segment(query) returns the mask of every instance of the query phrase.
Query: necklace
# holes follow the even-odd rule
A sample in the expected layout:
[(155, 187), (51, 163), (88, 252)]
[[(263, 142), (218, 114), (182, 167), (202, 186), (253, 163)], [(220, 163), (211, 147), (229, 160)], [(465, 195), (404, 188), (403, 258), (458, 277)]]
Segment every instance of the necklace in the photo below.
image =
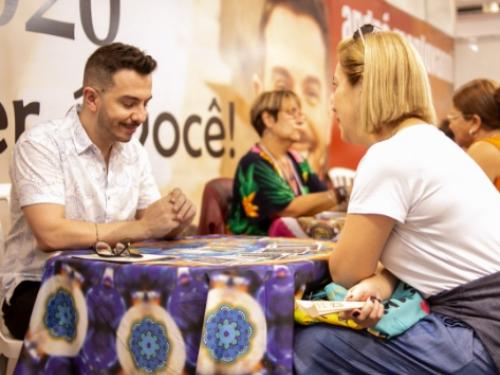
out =
[(261, 143), (258, 143), (259, 147), (268, 155), (281, 178), (285, 180), (295, 194), (298, 195), (304, 194), (304, 190), (303, 185), (295, 169), (295, 167), (288, 154), (285, 154), (285, 162), (279, 162), (271, 152)]

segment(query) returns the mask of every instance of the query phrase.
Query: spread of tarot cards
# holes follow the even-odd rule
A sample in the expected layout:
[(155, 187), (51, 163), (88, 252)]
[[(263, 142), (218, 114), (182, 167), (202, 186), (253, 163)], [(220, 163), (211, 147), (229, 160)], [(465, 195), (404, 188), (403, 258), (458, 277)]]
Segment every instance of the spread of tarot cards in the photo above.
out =
[(233, 264), (237, 265), (275, 262), (277, 263), (299, 261), (310, 259), (327, 259), (328, 255), (334, 248), (335, 243), (327, 241), (322, 241), (306, 238), (287, 238), (243, 236), (217, 236), (190, 237), (180, 240), (137, 243), (133, 246), (144, 254), (155, 254), (162, 257), (155, 258), (154, 263), (184, 264), (191, 265), (195, 264), (204, 265), (228, 265)]

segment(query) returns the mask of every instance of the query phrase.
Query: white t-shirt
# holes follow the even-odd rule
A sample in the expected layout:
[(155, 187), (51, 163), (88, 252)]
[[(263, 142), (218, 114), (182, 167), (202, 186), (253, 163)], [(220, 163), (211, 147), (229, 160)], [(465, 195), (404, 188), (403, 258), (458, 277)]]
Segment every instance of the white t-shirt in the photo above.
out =
[(0, 262), (0, 307), (4, 297), (9, 300), (16, 286), (23, 280), (41, 281), (43, 268), (47, 259), (57, 253), (46, 253), (38, 249), (36, 241), (21, 208), (25, 206), (40, 203), (62, 204), (65, 208), (65, 217), (69, 219), (102, 223), (131, 220), (135, 218), (136, 211), (145, 208), (161, 197), (152, 175), (149, 161), (145, 150), (137, 140), (133, 139), (127, 143), (118, 143), (113, 146), (107, 170), (105, 162), (100, 151), (91, 141), (79, 120), (76, 106), (63, 119), (41, 124), (23, 133), (16, 144), (10, 169), (12, 186), (11, 217), (12, 226), (5, 244), (5, 253)]
[(434, 126), (423, 124), (404, 128), (392, 137), (371, 146), (362, 160), (358, 168), (348, 209), (349, 214), (378, 214), (390, 217), (397, 221), (381, 256), (381, 263), (401, 280), (414, 287), (427, 297), (500, 270), (500, 195), (479, 166), (461, 149)]

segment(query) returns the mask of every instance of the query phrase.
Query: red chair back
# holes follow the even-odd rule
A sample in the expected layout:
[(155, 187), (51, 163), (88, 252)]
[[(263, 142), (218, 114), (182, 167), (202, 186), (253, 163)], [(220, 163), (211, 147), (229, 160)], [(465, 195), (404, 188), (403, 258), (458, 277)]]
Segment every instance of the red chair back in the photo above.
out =
[(202, 201), (198, 231), (198, 235), (217, 234), (223, 234), (227, 233), (226, 222), (233, 194), (233, 179), (222, 177), (210, 180), (205, 186), (202, 197)]

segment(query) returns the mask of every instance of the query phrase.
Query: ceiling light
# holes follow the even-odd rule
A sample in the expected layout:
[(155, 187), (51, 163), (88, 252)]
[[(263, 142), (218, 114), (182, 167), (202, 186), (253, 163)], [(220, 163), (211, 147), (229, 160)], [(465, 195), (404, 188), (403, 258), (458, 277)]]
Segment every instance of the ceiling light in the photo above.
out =
[(477, 43), (477, 39), (473, 37), (469, 38), (468, 39), (468, 44), (467, 44), (469, 49), (475, 53), (479, 52), (479, 47)]
[(486, 13), (499, 13), (500, 9), (499, 3), (494, 1), (492, 2), (491, 2), (483, 4), (483, 12)]

